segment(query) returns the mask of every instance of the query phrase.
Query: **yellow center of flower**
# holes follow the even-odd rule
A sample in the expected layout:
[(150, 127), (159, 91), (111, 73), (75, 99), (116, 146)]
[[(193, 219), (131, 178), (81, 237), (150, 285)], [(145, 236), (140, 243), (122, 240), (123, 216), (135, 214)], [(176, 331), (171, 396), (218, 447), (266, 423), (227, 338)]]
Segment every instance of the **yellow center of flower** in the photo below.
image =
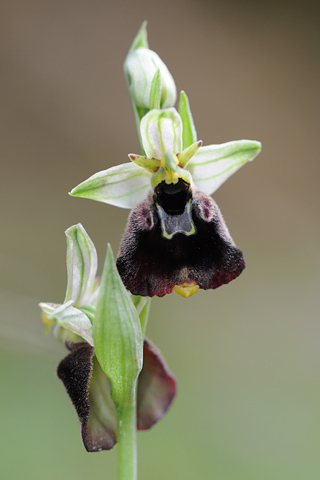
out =
[(180, 177), (179, 174), (177, 167), (179, 163), (179, 161), (176, 155), (170, 155), (166, 154), (162, 159), (160, 164), (163, 168), (165, 172), (165, 182), (168, 184), (173, 183), (177, 183)]
[(184, 284), (174, 286), (174, 291), (185, 298), (188, 298), (194, 294), (199, 290), (199, 285), (198, 285), (195, 283), (182, 283)]

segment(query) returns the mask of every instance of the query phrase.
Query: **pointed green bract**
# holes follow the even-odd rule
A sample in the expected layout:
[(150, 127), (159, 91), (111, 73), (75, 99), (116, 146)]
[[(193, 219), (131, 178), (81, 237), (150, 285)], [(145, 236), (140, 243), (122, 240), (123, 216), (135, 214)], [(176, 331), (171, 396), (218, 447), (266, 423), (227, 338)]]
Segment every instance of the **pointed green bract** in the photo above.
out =
[(261, 146), (260, 142), (248, 140), (240, 140), (238, 141), (233, 141), (218, 145), (213, 145), (201, 147), (193, 158), (187, 163), (186, 168), (191, 174), (196, 188), (205, 194), (210, 195), (216, 191), (225, 181), (243, 165), (249, 161), (251, 161), (261, 152)]
[(157, 109), (152, 110), (142, 118), (140, 126), (141, 136), (144, 149), (147, 157), (161, 160), (166, 153), (171, 153), (176, 154), (182, 151), (182, 124), (181, 119), (177, 111), (173, 108), (169, 108), (161, 110)]
[(192, 115), (190, 107), (188, 98), (185, 92), (181, 90), (178, 111), (180, 116), (182, 120), (183, 128), (183, 135), (182, 133), (183, 141), (183, 149), (185, 149), (197, 141), (197, 135)]
[(141, 47), (149, 48), (147, 36), (147, 22), (145, 19), (141, 25), (139, 30), (135, 37), (129, 50), (129, 53)]
[(110, 244), (108, 246), (107, 254), (102, 276), (93, 329), (93, 335), (96, 355), (103, 370), (110, 380), (112, 397), (118, 409), (131, 406), (134, 398), (137, 378), (142, 368), (143, 342), (139, 317), (131, 299), (122, 282), (115, 264)]
[(127, 69), (127, 60), (130, 54), (135, 50), (142, 47), (147, 48), (149, 47), (147, 37), (147, 21), (144, 21), (141, 26), (130, 48), (125, 62), (124, 63), (124, 73), (126, 81), (129, 91), (134, 117), (135, 123), (142, 154), (144, 153), (142, 143), (140, 132), (140, 120), (144, 114), (148, 112), (144, 109), (136, 106), (134, 99), (131, 93), (130, 86), (130, 82), (129, 75)]
[(133, 163), (125, 163), (97, 173), (75, 187), (70, 193), (70, 195), (94, 200), (109, 204), (123, 208), (132, 208), (146, 197), (150, 186), (150, 174), (144, 169), (137, 166)]
[(97, 269), (97, 253), (93, 243), (83, 226), (80, 223), (67, 229), (65, 233), (67, 242), (67, 285), (66, 296), (64, 302), (72, 300), (75, 305), (89, 303), (94, 289)]

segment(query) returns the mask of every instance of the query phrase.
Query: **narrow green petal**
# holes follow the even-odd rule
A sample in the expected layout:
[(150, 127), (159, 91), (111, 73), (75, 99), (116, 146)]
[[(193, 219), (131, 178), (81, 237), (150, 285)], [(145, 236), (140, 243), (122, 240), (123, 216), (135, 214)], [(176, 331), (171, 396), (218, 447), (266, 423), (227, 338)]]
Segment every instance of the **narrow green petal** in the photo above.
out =
[(147, 157), (161, 160), (166, 153), (176, 154), (182, 151), (182, 124), (181, 119), (177, 111), (173, 108), (159, 110), (157, 109), (152, 110), (142, 118), (140, 126), (142, 141), (145, 152)]
[(197, 152), (201, 146), (202, 145), (202, 141), (201, 140), (195, 143), (194, 143), (177, 155), (179, 162), (179, 166), (183, 168), (185, 167), (185, 166), (189, 161)]
[(183, 149), (185, 149), (197, 141), (197, 135), (192, 115), (190, 107), (188, 98), (185, 92), (181, 90), (178, 111), (180, 116), (182, 120), (183, 128), (183, 135), (182, 133), (183, 141)]
[(111, 384), (111, 394), (117, 408), (125, 408), (132, 405), (135, 393), (137, 378), (142, 368), (143, 342), (139, 318), (129, 293), (124, 287), (115, 264), (111, 248), (109, 244), (101, 282), (93, 328), (94, 336), (95, 352), (101, 367), (108, 377)]
[(224, 144), (201, 147), (193, 158), (186, 164), (186, 169), (190, 171), (195, 185), (198, 190), (209, 195), (213, 193), (234, 173), (243, 165), (247, 162), (252, 160), (261, 152), (261, 145), (259, 141), (244, 140), (240, 140), (224, 143)]
[(152, 158), (148, 158), (144, 156), (132, 154), (129, 154), (129, 157), (136, 165), (145, 169), (152, 174), (156, 172), (160, 167), (160, 161), (156, 159)]
[(125, 163), (97, 173), (75, 187), (70, 193), (70, 195), (80, 197), (91, 199), (123, 208), (132, 208), (146, 197), (150, 186), (150, 173), (132, 163)]
[(91, 303), (91, 297), (96, 287), (95, 282), (98, 262), (96, 249), (91, 239), (82, 225), (79, 223), (66, 230), (67, 250), (67, 277), (68, 277), (65, 301), (73, 300), (74, 304), (78, 306)]

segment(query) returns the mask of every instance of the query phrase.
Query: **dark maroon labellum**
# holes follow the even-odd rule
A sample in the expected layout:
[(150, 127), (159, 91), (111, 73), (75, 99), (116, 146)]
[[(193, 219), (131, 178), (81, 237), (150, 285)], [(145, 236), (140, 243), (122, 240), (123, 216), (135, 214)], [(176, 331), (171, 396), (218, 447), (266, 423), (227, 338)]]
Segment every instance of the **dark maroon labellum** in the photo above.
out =
[[(158, 208), (151, 197), (137, 205), (129, 217), (125, 233), (122, 240), (117, 261), (117, 267), (125, 285), (133, 294), (147, 296), (162, 296), (173, 291), (176, 285), (195, 284), (204, 289), (213, 289), (228, 283), (239, 275), (245, 267), (242, 253), (235, 244), (232, 239), (218, 207), (212, 198), (200, 192), (196, 192), (192, 199), (187, 200), (190, 206), (190, 218), (196, 229), (193, 234), (179, 231), (169, 238), (164, 235), (163, 226), (164, 220), (159, 214)], [(164, 186), (160, 187), (160, 196), (162, 204), (171, 212), (174, 208), (167, 196), (176, 194), (180, 200), (185, 189), (180, 182), (181, 189), (168, 193)], [(169, 224), (170, 216), (174, 220), (177, 216), (166, 213), (165, 223)], [(185, 198), (179, 204), (179, 209), (183, 204)]]

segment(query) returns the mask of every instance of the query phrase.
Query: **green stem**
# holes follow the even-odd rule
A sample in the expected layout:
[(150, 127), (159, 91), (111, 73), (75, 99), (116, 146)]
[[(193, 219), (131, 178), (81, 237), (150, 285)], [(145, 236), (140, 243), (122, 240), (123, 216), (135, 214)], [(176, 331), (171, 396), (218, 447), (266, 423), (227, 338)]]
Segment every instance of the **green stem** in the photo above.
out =
[(136, 441), (137, 425), (136, 400), (134, 400), (132, 405), (124, 408), (118, 409), (117, 415), (118, 429), (118, 436), (117, 440), (118, 444), (118, 480), (137, 480), (137, 443)]

